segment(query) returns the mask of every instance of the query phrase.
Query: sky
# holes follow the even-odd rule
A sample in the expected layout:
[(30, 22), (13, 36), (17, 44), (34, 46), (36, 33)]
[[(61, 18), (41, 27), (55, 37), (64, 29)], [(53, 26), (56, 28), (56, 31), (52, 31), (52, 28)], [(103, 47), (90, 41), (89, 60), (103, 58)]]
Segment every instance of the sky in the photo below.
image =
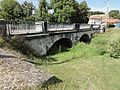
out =
[[(88, 5), (91, 9), (93, 11), (101, 11), (106, 12), (107, 10), (107, 5), (106, 1), (108, 0), (86, 0)], [(110, 0), (110, 6), (109, 10), (120, 10), (120, 6), (119, 3), (120, 5), (120, 0)], [(26, 1), (31, 2), (33, 2), (34, 6), (38, 6), (38, 1), (40, 0), (27, 0)], [(24, 2), (26, 0), (17, 0), (18, 1), (21, 3)], [(80, 3), (81, 1), (85, 1), (83, 0), (75, 0), (78, 1)]]

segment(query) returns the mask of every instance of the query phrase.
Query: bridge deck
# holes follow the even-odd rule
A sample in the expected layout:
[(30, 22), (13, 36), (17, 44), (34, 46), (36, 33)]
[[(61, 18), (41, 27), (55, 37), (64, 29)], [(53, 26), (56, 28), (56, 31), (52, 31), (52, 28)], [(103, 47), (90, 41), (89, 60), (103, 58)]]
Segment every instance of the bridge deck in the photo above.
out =
[[(70, 30), (70, 31), (56, 31), (56, 32), (55, 31), (54, 32), (47, 32), (47, 33), (34, 33), (34, 34), (26, 34), (26, 35), (24, 35), (25, 38), (32, 38), (32, 37), (42, 37), (42, 36), (57, 35), (57, 34), (76, 33), (76, 32), (87, 32), (87, 31), (91, 31), (91, 30), (85, 30), (83, 29), (83, 30), (79, 30), (79, 31), (78, 30), (72, 30), (72, 31)], [(92, 31), (93, 31), (93, 30)]]

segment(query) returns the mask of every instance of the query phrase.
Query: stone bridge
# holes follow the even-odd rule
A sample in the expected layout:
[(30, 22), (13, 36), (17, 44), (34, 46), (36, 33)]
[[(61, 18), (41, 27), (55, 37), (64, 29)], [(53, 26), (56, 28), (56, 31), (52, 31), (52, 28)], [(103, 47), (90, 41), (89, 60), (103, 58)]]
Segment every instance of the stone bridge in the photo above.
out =
[(31, 49), (35, 51), (36, 54), (41, 55), (52, 54), (54, 53), (63, 51), (67, 49), (67, 48), (71, 48), (72, 46), (78, 42), (82, 42), (89, 43), (92, 38), (92, 37), (94, 33), (98, 33), (103, 31), (104, 30), (100, 28), (100, 25), (96, 25), (80, 24), (48, 24), (44, 22), (36, 22), (36, 23), (31, 25), (29, 24), (23, 25), (25, 24), (10, 24), (12, 23), (6, 24), (7, 31), (7, 35), (11, 36), (21, 34), (19, 35), (23, 35), (25, 37), (24, 41), (26, 45), (28, 45)]
[(35, 50), (37, 54), (42, 55), (50, 54), (64, 50), (67, 48), (71, 48), (72, 46), (78, 42), (82, 42), (89, 43), (94, 33), (99, 32), (95, 30), (94, 31), (78, 32), (71, 32), (55, 33), (51, 33), (43, 35), (36, 35), (28, 37), (26, 37), (25, 42), (30, 47)]

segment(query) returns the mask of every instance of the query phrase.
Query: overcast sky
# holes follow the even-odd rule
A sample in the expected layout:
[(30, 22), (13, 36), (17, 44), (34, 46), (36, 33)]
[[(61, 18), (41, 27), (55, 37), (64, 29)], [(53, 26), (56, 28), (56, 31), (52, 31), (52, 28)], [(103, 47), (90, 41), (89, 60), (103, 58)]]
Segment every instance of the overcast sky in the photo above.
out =
[[(96, 11), (97, 11), (97, 10), (106, 12), (106, 7), (107, 9), (106, 5), (107, 5), (105, 1), (107, 0), (86, 0), (88, 4), (88, 6), (92, 9), (90, 10)], [(120, 10), (120, 6), (119, 3), (120, 5), (120, 0), (110, 0), (110, 9), (115, 9)], [(38, 6), (38, 0), (27, 0), (26, 1), (31, 2), (33, 2), (34, 6)], [(24, 2), (26, 0), (17, 0), (18, 1), (21, 3)], [(84, 0), (75, 0), (78, 1), (79, 3)]]

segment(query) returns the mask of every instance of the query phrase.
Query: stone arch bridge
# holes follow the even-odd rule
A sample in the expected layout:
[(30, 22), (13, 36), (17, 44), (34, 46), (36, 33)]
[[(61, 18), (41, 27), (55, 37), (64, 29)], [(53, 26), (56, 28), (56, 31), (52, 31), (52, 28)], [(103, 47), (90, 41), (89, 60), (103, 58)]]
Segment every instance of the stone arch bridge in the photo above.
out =
[(100, 25), (96, 25), (82, 24), (48, 24), (44, 22), (37, 22), (33, 24), (20, 24), (7, 23), (6, 25), (7, 35), (11, 36), (18, 35), (23, 35), (24, 37), (24, 41), (26, 45), (27, 45), (39, 55), (44, 55), (53, 53), (58, 52), (64, 50), (66, 50), (66, 48), (70, 48), (75, 44), (78, 42), (82, 42), (89, 43), (94, 33), (98, 33), (103, 31), (104, 30), (100, 28)]

